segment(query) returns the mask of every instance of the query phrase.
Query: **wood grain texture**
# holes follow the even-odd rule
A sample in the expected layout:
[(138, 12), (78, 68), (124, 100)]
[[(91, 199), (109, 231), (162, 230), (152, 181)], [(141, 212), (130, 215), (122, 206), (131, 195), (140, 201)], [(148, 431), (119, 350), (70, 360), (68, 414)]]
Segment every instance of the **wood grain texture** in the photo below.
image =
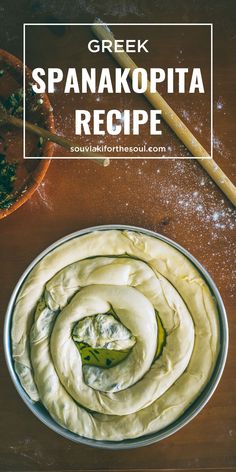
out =
[[(3, 328), (4, 315), (10, 295), (19, 277), (34, 257), (51, 243), (69, 233), (93, 225), (115, 223), (136, 225), (157, 231), (175, 240), (191, 252), (208, 270), (218, 286), (226, 306), (230, 329), (230, 348), (224, 375), (214, 395), (202, 412), (190, 423), (179, 432), (163, 441), (144, 448), (119, 452), (93, 449), (72, 443), (58, 436), (38, 421), (26, 407), (15, 390), (8, 374), (5, 362), (1, 363), (0, 471), (24, 472), (121, 471), (196, 471), (228, 471), (236, 469), (236, 407), (235, 403), (236, 383), (236, 337), (235, 290), (233, 274), (235, 258), (235, 218), (231, 205), (211, 181), (200, 166), (192, 161), (144, 161), (114, 161), (107, 169), (87, 161), (53, 161), (44, 182), (32, 199), (16, 212), (0, 223), (1, 273), (1, 333)], [(77, 21), (92, 21), (97, 14), (107, 21), (148, 22), (215, 22), (215, 83), (214, 100), (215, 158), (225, 172), (235, 181), (235, 162), (236, 134), (234, 130), (234, 115), (235, 90), (234, 79), (236, 54), (235, 20), (233, 16), (235, 9), (235, 1), (169, 1), (85, 2), (81, 0), (72, 2), (36, 0), (7, 1), (3, 0), (0, 6), (0, 16), (5, 28), (0, 31), (1, 47), (21, 57), (22, 22)], [(69, 117), (74, 105), (59, 93), (52, 97), (58, 131), (71, 138), (73, 131)], [(192, 112), (192, 104), (187, 100), (184, 104), (185, 118), (192, 129), (198, 126), (199, 140), (207, 147), (207, 137), (199, 124), (204, 123), (207, 107), (206, 103), (200, 103), (196, 115)], [(63, 43), (63, 31), (58, 26), (57, 35), (49, 29), (45, 31), (45, 37), (38, 40), (43, 41), (52, 36)], [(160, 48), (158, 55), (163, 62), (173, 44), (166, 42), (165, 49)], [(35, 65), (40, 44), (35, 42), (29, 66)], [(181, 149), (176, 138), (169, 132), (170, 146), (177, 150)], [(191, 62), (191, 52), (183, 40), (183, 56)], [(178, 112), (182, 110), (181, 98), (176, 96), (172, 104)], [(80, 62), (86, 65), (86, 50), (80, 52)], [(141, 98), (137, 97), (137, 106), (148, 107)], [(46, 62), (50, 60), (47, 50), (41, 59)], [(67, 48), (71, 55), (66, 66), (77, 51)], [(200, 58), (204, 46), (201, 42), (198, 48)], [(92, 108), (94, 102), (88, 101), (87, 106)], [(106, 64), (108, 57), (100, 60)]]

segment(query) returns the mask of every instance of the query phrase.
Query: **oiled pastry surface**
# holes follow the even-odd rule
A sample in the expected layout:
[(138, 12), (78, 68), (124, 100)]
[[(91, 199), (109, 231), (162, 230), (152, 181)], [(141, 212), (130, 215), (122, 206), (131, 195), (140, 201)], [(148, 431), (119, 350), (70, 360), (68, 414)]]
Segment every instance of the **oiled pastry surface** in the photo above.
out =
[[(218, 313), (210, 290), (197, 270), (185, 256), (168, 244), (156, 238), (132, 231), (109, 230), (95, 232), (75, 238), (61, 245), (46, 255), (34, 268), (28, 276), (18, 296), (13, 316), (12, 339), (15, 367), (23, 387), (34, 401), (40, 400), (57, 422), (77, 434), (99, 440), (119, 440), (141, 436), (161, 429), (179, 417), (199, 394), (210, 378), (218, 355), (219, 343)], [(99, 355), (105, 351), (116, 353), (126, 352), (119, 362), (106, 365), (99, 363)], [(89, 360), (86, 364), (76, 342), (83, 342), (98, 359), (94, 364)], [(160, 350), (160, 325), (166, 334)]]

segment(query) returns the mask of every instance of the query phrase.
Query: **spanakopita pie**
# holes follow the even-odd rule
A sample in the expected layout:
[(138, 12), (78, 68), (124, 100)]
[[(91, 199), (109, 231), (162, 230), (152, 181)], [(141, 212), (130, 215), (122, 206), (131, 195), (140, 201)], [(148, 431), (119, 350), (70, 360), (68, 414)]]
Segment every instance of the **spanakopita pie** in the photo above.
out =
[(118, 441), (138, 437), (159, 431), (179, 418), (200, 394), (208, 382), (215, 367), (220, 345), (219, 317), (215, 301), (207, 284), (200, 273), (187, 257), (169, 244), (157, 238), (134, 231), (113, 229), (93, 232), (68, 240), (49, 252), (35, 265), (26, 278), (17, 297), (13, 313), (12, 330), (12, 353), (16, 372), (24, 389), (33, 401), (40, 401), (57, 423), (78, 435), (98, 440)]

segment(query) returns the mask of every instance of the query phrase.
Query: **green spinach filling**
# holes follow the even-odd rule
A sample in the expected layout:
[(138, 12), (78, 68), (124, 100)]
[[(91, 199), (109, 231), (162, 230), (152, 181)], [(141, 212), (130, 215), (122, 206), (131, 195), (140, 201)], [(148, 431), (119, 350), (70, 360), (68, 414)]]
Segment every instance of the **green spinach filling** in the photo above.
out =
[[(92, 365), (97, 367), (106, 368), (110, 368), (115, 366), (119, 364), (126, 359), (135, 344), (131, 339), (134, 338), (127, 328), (125, 328), (130, 334), (130, 341), (131, 347), (123, 349), (113, 349), (109, 347), (105, 346), (101, 347), (94, 347), (94, 341), (93, 346), (88, 343), (89, 336), (85, 336), (87, 343), (82, 337), (85, 333), (80, 331), (81, 321), (75, 324), (72, 334), (72, 337), (81, 356), (82, 365)], [(156, 355), (154, 360), (158, 358), (161, 354), (163, 349), (166, 342), (166, 333), (159, 316), (156, 311), (156, 316), (158, 328), (158, 334)], [(114, 318), (114, 312), (103, 315), (103, 317), (108, 316)], [(96, 317), (100, 316), (102, 315), (96, 315), (92, 318), (96, 321)], [(88, 319), (92, 317), (88, 317), (83, 320)], [(111, 342), (106, 344), (112, 345)], [(119, 321), (118, 323), (123, 326)]]
[(6, 155), (0, 152), (0, 209), (7, 209), (15, 201), (16, 197), (13, 190), (14, 188), (14, 182), (16, 179), (16, 173), (17, 163), (13, 162), (14, 163), (9, 163), (6, 159)]

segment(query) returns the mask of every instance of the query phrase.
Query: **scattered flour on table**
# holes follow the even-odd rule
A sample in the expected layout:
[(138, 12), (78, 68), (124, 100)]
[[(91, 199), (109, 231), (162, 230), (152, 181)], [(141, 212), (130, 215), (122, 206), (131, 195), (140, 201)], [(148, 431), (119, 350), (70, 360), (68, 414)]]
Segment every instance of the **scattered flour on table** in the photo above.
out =
[(225, 158), (229, 158), (230, 156), (229, 152), (227, 150), (224, 144), (219, 137), (214, 134), (213, 137), (213, 150), (215, 151)]
[(218, 110), (222, 110), (224, 106), (224, 102), (222, 97), (220, 96), (217, 101), (216, 104), (216, 109)]
[(30, 464), (44, 465), (50, 466), (55, 463), (55, 459), (45, 451), (45, 448), (43, 449), (38, 441), (30, 438), (25, 438), (9, 446), (9, 452), (15, 455), (20, 456), (28, 460)]
[(49, 210), (53, 210), (53, 204), (52, 200), (48, 198), (47, 193), (45, 187), (45, 182), (42, 182), (40, 186), (38, 187), (37, 192), (40, 198), (43, 203)]
[[(177, 241), (188, 249), (199, 258), (199, 252), (201, 256), (200, 260), (209, 270), (213, 267), (215, 272), (220, 274), (219, 279), (222, 286), (235, 273), (235, 269), (232, 265), (233, 253), (236, 259), (236, 248), (234, 235), (236, 228), (236, 212), (224, 196), (220, 197), (215, 185), (195, 161), (177, 160), (169, 161), (169, 173), (167, 173), (162, 161), (155, 161), (150, 166), (150, 161), (144, 159), (136, 165), (128, 161), (123, 161), (122, 169), (115, 179), (127, 180), (126, 201), (121, 199), (119, 204), (124, 207), (127, 221), (129, 220), (138, 226), (150, 226), (150, 221), (153, 229), (164, 234)], [(135, 204), (132, 196), (134, 187), (140, 186), (145, 187), (145, 201), (143, 201), (143, 192), (135, 192)], [(228, 288), (229, 295), (233, 296), (235, 286), (232, 282)], [(147, 219), (144, 211), (148, 206)], [(179, 239), (180, 229), (181, 227), (181, 242)], [(132, 175), (132, 181), (129, 180), (129, 175)], [(196, 247), (196, 251), (192, 248)]]
[(29, 200), (28, 202), (31, 208), (34, 209), (38, 208), (42, 206), (46, 207), (49, 211), (53, 211), (54, 208), (53, 201), (50, 195), (50, 198), (47, 191), (47, 184), (44, 180), (36, 190), (34, 194)]
[[(207, 120), (204, 115), (204, 111), (203, 102), (199, 101), (198, 104), (191, 103), (189, 109), (178, 109), (176, 110), (187, 126), (191, 125), (192, 130), (196, 132), (196, 137), (201, 135), (205, 136), (208, 132), (210, 140), (210, 116)], [(215, 152), (228, 159), (230, 155), (224, 143), (214, 131), (213, 136), (213, 147)], [(227, 114), (226, 109), (226, 104), (223, 97), (219, 96), (213, 105), (214, 110), (218, 113), (225, 115)]]

